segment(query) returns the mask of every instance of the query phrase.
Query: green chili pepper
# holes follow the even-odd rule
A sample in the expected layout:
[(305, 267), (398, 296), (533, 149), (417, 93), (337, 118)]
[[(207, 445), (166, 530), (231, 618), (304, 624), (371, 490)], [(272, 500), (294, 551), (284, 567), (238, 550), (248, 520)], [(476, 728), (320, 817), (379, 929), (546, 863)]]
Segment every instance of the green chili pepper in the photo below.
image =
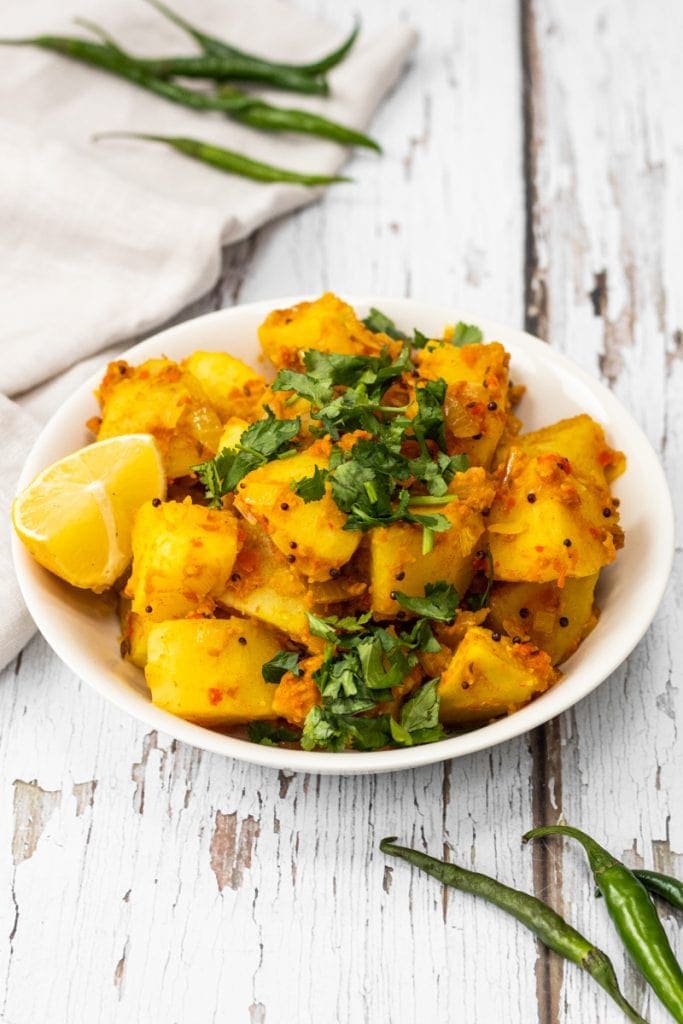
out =
[[(351, 32), (338, 48), (316, 62), (300, 65), (269, 61), (256, 57), (201, 31), (168, 7), (162, 0), (147, 0), (151, 5), (194, 39), (207, 55), (238, 57), (252, 62), (257, 66), (264, 65), (284, 71), (296, 72), (309, 76), (322, 74), (340, 63), (352, 48), (360, 31), (360, 23), (356, 22)], [(175, 71), (171, 74), (187, 73)]]
[(218, 92), (219, 97), (226, 100), (232, 99), (242, 104), (230, 113), (230, 117), (257, 129), (271, 131), (293, 131), (321, 137), (347, 145), (363, 146), (381, 152), (379, 144), (365, 134), (309, 112), (297, 109), (279, 108), (239, 92), (231, 87), (223, 87)]
[(584, 847), (597, 887), (604, 898), (606, 907), (624, 944), (632, 959), (659, 998), (679, 1024), (683, 1024), (683, 972), (675, 957), (655, 908), (644, 886), (631, 870), (581, 830), (563, 825), (534, 828), (523, 837), (523, 841), (553, 835), (567, 836), (575, 839)]
[(150, 74), (142, 62), (125, 52), (95, 25), (87, 23), (92, 30), (97, 32), (106, 41), (98, 42), (71, 37), (44, 36), (15, 40), (0, 40), (0, 45), (34, 45), (100, 68), (125, 79), (168, 100), (193, 109), (222, 112), (232, 119), (258, 129), (273, 131), (289, 131), (321, 137), (346, 145), (357, 145), (381, 151), (379, 145), (364, 133), (303, 110), (276, 107), (233, 88), (222, 90), (218, 95), (198, 91)]
[(0, 40), (3, 45), (34, 45), (100, 68), (125, 79), (169, 100), (193, 109), (221, 112), (235, 120), (261, 130), (278, 131), (289, 131), (322, 137), (346, 145), (358, 145), (381, 151), (377, 143), (363, 133), (307, 111), (277, 107), (232, 88), (224, 88), (215, 95), (191, 89), (151, 73), (152, 62), (137, 59), (125, 51), (98, 26), (81, 18), (80, 22), (100, 37), (100, 42), (77, 38), (47, 35), (15, 40)]
[(654, 893), (679, 910), (683, 910), (683, 881), (658, 872), (646, 870), (633, 870), (634, 874), (650, 892)]
[(272, 183), (281, 182), (311, 186), (347, 182), (353, 180), (346, 177), (309, 174), (292, 171), (251, 159), (240, 154), (193, 138), (126, 132), (108, 132), (94, 136), (93, 141), (104, 139), (136, 139), (162, 143), (194, 159), (214, 167), (225, 172), (259, 181)]
[(182, 56), (163, 58), (140, 58), (139, 63), (149, 73), (157, 77), (166, 78), (174, 76), (180, 76), (188, 78), (206, 78), (218, 81), (241, 81), (256, 82), (281, 90), (306, 94), (325, 96), (329, 94), (329, 88), (323, 80), (307, 74), (272, 65), (264, 61), (260, 62), (237, 54), (229, 55), (217, 55), (206, 54), (195, 56)]
[(446, 885), (486, 900), (514, 917), (534, 934), (542, 943), (565, 959), (584, 969), (611, 997), (629, 1019), (637, 1024), (647, 1024), (621, 994), (612, 964), (607, 955), (578, 932), (551, 908), (535, 897), (511, 888), (486, 875), (470, 871), (453, 864), (442, 862), (416, 850), (395, 845), (393, 837), (382, 839), (379, 849), (384, 853), (398, 857), (419, 868)]

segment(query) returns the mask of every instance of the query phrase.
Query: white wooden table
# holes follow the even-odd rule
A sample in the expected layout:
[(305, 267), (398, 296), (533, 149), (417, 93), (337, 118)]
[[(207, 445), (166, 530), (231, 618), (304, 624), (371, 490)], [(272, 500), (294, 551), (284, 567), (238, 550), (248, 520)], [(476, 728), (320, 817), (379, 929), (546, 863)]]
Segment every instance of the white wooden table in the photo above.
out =
[[(683, 874), (683, 747), (675, 724), (683, 690), (683, 566), (679, 546), (674, 577), (654, 625), (630, 659), (592, 697), (536, 733), (462, 760), (405, 774), (343, 779), (280, 775), (202, 753), (138, 725), (78, 682), (37, 638), (3, 675), (0, 687), (0, 887), (0, 1021), (4, 1024), (234, 1024), (473, 1022), (621, 1022), (621, 1016), (587, 977), (539, 949), (524, 930), (492, 909), (439, 887), (378, 853), (378, 839), (392, 833), (543, 896), (611, 953), (629, 998), (656, 1024), (669, 1019), (628, 965), (575, 848), (522, 850), (519, 836), (528, 827), (563, 815), (602, 838), (629, 862)], [(400, 8), (377, 0), (362, 5), (369, 29), (401, 16), (419, 27), (422, 43), (411, 68), (372, 126), (387, 150), (381, 159), (359, 155), (350, 167), (358, 185), (332, 190), (319, 204), (270, 227), (226, 253), (222, 278), (210, 296), (183, 316), (247, 300), (331, 288), (346, 294), (383, 293), (446, 302), (533, 330), (614, 388), (660, 452), (676, 499), (683, 499), (683, 117), (683, 6), (679, 0), (521, 0), (426, 0)], [(352, 5), (310, 0), (306, 3), (347, 27)], [(679, 916), (666, 926), (682, 951)]]

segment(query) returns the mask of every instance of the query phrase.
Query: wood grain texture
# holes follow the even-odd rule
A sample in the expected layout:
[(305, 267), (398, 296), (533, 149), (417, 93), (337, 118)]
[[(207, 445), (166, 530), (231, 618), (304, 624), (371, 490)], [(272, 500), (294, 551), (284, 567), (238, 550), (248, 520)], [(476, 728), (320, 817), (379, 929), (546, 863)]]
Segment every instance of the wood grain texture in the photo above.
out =
[[(540, 951), (515, 923), (382, 857), (376, 845), (388, 833), (547, 897), (612, 954), (629, 995), (654, 1024), (665, 1024), (666, 1014), (639, 986), (591, 890), (579, 852), (556, 844), (524, 852), (518, 839), (530, 823), (562, 814), (603, 837), (632, 862), (683, 873), (681, 714), (683, 568), (679, 549), (673, 582), (654, 625), (625, 666), (583, 703), (533, 735), (445, 765), (367, 779), (278, 774), (207, 755), (142, 727), (107, 704), (63, 668), (38, 638), (2, 676), (0, 691), (0, 808), (5, 825), (0, 840), (0, 1023), (5, 1024), (100, 1022), (150, 1024), (361, 1022), (616, 1022), (621, 1018), (586, 977)], [(374, 123), (386, 155), (355, 157), (350, 168), (358, 184), (261, 231), (225, 254), (222, 277), (213, 292), (184, 315), (243, 301), (299, 292), (387, 293), (453, 303), (514, 324), (535, 326), (568, 355), (612, 385), (661, 452), (678, 502), (683, 496), (683, 238), (676, 220), (683, 205), (683, 130), (677, 110), (683, 87), (681, 8), (670, 0), (654, 15), (645, 0), (603, 4), (458, 0), (446, 8), (436, 0), (399, 8), (373, 0), (363, 5), (364, 22), (374, 30), (397, 16), (417, 24), (422, 40), (413, 65)], [(305, 5), (343, 24), (351, 15), (330, 0)], [(666, 925), (680, 949), (680, 918), (669, 915)]]

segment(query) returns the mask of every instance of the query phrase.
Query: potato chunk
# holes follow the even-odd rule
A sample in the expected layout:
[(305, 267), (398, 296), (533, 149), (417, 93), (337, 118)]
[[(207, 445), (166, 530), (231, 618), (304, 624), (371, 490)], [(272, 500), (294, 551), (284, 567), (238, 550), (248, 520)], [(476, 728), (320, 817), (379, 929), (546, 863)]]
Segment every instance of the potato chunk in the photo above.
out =
[(314, 302), (304, 302), (291, 308), (271, 312), (259, 329), (259, 339), (264, 352), (276, 367), (299, 367), (301, 363), (300, 353), (308, 349), (345, 354), (377, 355), (385, 345), (391, 352), (396, 353), (401, 346), (386, 335), (369, 331), (358, 318), (353, 308), (331, 293), (326, 293)]
[(509, 356), (502, 345), (498, 342), (483, 344), (473, 344), (459, 347), (447, 342), (431, 342), (423, 349), (417, 352), (415, 358), (421, 375), (432, 380), (442, 378), (450, 385), (463, 382), (481, 387), (490, 393), (490, 400), (497, 400), (504, 397), (507, 391), (509, 376), (508, 372)]
[(154, 436), (161, 451), (167, 476), (173, 479), (189, 474), (192, 466), (213, 457), (216, 453), (221, 431), (221, 422), (199, 382), (176, 363), (167, 359), (152, 359), (134, 368), (122, 360), (110, 364), (96, 394), (102, 408), (101, 418), (90, 421), (89, 426), (96, 432), (98, 440), (129, 433), (148, 433)]
[(260, 624), (240, 618), (220, 619), (201, 619), (197, 618), (159, 623), (151, 629), (148, 644), (149, 653), (145, 674), (154, 704), (166, 710), (191, 721), (213, 727), (224, 727), (277, 717), (273, 710), (273, 698), (276, 686), (265, 682), (262, 675), (262, 666), (280, 650), (280, 642), (269, 630)]
[(243, 613), (279, 629), (297, 642), (309, 644), (316, 642), (309, 632), (307, 614), (309, 603), (306, 584), (300, 576), (292, 572), (286, 559), (258, 526), (247, 523), (240, 524), (245, 534), (242, 548), (238, 555), (228, 582), (217, 601), (223, 607)]
[(453, 523), (450, 529), (435, 535), (433, 551), (422, 555), (422, 527), (416, 524), (400, 523), (371, 530), (369, 542), (372, 610), (377, 618), (395, 617), (402, 609), (390, 595), (397, 590), (412, 596), (422, 596), (426, 583), (443, 580), (453, 585), (462, 596), (473, 578), (472, 554), (484, 530), (484, 522), (480, 511), (472, 508), (464, 501), (457, 501), (437, 509)]
[(194, 352), (180, 364), (182, 369), (187, 370), (198, 380), (209, 400), (223, 422), (233, 416), (252, 418), (260, 416), (260, 400), (265, 387), (265, 381), (262, 376), (241, 360), (225, 352), (205, 351), (198, 350)]
[(606, 440), (603, 428), (588, 415), (583, 414), (572, 418), (565, 419), (539, 430), (522, 435), (514, 439), (513, 445), (529, 455), (556, 454), (568, 460), (573, 473), (583, 478), (592, 480), (598, 485), (605, 485), (623, 473), (626, 465), (625, 454), (611, 448)]
[(624, 542), (608, 488), (573, 473), (569, 461), (554, 454), (529, 455), (514, 447), (509, 455), (503, 480), (491, 510), (488, 528), (496, 580), (546, 582), (558, 579), (560, 587), (566, 578), (592, 575), (615, 558), (617, 548)]
[(440, 717), (445, 724), (453, 726), (486, 721), (513, 712), (528, 703), (532, 697), (545, 691), (558, 677), (547, 654), (531, 644), (514, 644), (505, 635), (496, 642), (489, 630), (473, 626), (465, 635), (448, 666), (441, 676), (438, 688), (440, 699)]
[[(228, 582), (237, 553), (239, 541), (237, 519), (229, 512), (191, 504), (190, 498), (182, 502), (148, 503), (139, 510), (133, 529), (133, 569), (124, 594), (131, 599), (132, 628), (137, 639), (148, 631), (145, 623), (179, 619), (191, 614), (211, 612)], [(139, 659), (144, 653), (144, 638), (135, 644)]]
[(529, 583), (503, 583), (494, 588), (489, 602), (490, 612), (486, 623), (492, 629), (529, 640), (549, 654), (554, 665), (560, 664), (571, 655), (596, 624), (597, 614), (592, 601), (599, 573), (590, 576), (566, 580), (562, 589), (553, 582), (539, 584)]
[(329, 442), (321, 441), (290, 458), (271, 462), (252, 471), (241, 482), (235, 495), (235, 507), (248, 519), (258, 524), (266, 531), (277, 548), (284, 554), (295, 569), (313, 581), (321, 581), (329, 578), (331, 572), (339, 569), (349, 561), (361, 541), (361, 532), (343, 530), (347, 516), (341, 512), (331, 496), (329, 484), (323, 499), (306, 503), (294, 493), (290, 485), (293, 481), (312, 476), (316, 468), (326, 468), (329, 464)]
[(302, 727), (311, 708), (321, 704), (321, 695), (312, 674), (319, 669), (323, 661), (322, 655), (315, 655), (299, 662), (301, 673), (298, 677), (290, 672), (285, 673), (277, 686), (273, 700), (273, 711), (295, 726)]

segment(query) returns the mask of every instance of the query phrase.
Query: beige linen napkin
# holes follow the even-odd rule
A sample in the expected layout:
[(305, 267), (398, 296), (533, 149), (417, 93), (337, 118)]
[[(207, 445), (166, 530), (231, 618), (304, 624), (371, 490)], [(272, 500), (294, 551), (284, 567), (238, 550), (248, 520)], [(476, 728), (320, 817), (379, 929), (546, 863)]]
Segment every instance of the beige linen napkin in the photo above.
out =
[[(116, 343), (152, 329), (209, 288), (219, 273), (221, 246), (239, 240), (270, 219), (311, 201), (321, 193), (298, 186), (264, 185), (225, 175), (158, 146), (129, 142), (90, 142), (94, 133), (119, 129), (198, 137), (284, 167), (326, 174), (337, 172), (348, 152), (335, 144), (302, 136), (261, 134), (216, 114), (199, 114), (170, 103), (107, 74), (41, 50), (7, 48), (0, 62), (0, 335), (0, 431), (11, 440), (0, 484), (1, 603), (5, 613), (0, 634), (0, 667), (19, 650), (31, 632), (8, 560), (7, 515), (18, 472), (37, 422), (48, 415), (65, 386), (54, 379), (71, 367), (68, 382), (74, 384), (86, 374), (74, 365)], [(350, 26), (350, 15), (336, 28), (276, 0), (246, 3), (229, 0), (174, 0), (179, 13), (211, 32), (268, 58), (300, 62), (315, 58), (335, 46)], [(188, 37), (141, 0), (76, 0), (73, 10), (57, 0), (21, 0), (3, 8), (2, 35), (14, 37), (41, 33), (82, 34), (68, 19), (75, 14), (101, 23), (130, 50), (141, 55), (188, 53), (195, 49)], [(304, 107), (357, 128), (366, 128), (375, 109), (395, 81), (414, 42), (414, 32), (395, 22), (376, 37), (361, 36), (347, 59), (329, 75), (333, 95), (328, 99), (267, 91), (260, 94), (279, 105)]]

